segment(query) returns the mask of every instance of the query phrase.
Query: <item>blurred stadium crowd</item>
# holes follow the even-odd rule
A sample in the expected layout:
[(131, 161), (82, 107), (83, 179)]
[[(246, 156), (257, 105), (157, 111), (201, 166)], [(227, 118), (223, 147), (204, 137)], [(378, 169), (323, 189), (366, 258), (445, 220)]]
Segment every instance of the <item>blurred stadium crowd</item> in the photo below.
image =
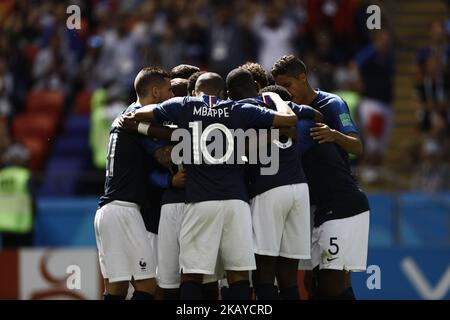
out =
[[(380, 6), (383, 13), (382, 30), (368, 31), (366, 24), (368, 2), (355, 0), (278, 0), (268, 1), (170, 0), (152, 1), (136, 0), (128, 1), (108, 0), (52, 1), (2, 0), (0, 5), (0, 151), (3, 166), (25, 161), (37, 178), (40, 195), (100, 194), (102, 190), (108, 132), (112, 120), (134, 99), (133, 78), (142, 67), (157, 64), (169, 70), (180, 63), (190, 64), (225, 75), (229, 70), (248, 61), (260, 62), (269, 72), (274, 61), (284, 54), (295, 53), (304, 60), (309, 69), (309, 79), (312, 86), (340, 94), (347, 102), (365, 140), (366, 154), (365, 159), (354, 159), (355, 165), (360, 165), (362, 182), (371, 183), (376, 181), (382, 167), (392, 128), (395, 66), (395, 29), (383, 1), (369, 1)], [(418, 51), (415, 66), (416, 93), (421, 102), (417, 118), (418, 139), (413, 139), (407, 156), (415, 164), (409, 182), (411, 188), (419, 190), (441, 190), (450, 187), (449, 154), (449, 111), (450, 21), (434, 21), (431, 27), (429, 45)], [(81, 29), (69, 30), (65, 24), (69, 14), (65, 11), (71, 3), (81, 7)]]

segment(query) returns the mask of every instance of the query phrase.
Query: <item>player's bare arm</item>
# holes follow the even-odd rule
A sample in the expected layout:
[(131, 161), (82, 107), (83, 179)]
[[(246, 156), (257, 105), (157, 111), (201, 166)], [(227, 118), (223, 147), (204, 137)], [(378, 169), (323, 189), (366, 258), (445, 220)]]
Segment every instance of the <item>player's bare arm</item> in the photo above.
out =
[(160, 164), (165, 167), (170, 169), (172, 166), (171, 152), (173, 148), (173, 146), (172, 145), (168, 145), (160, 148), (156, 150), (153, 154), (153, 158)]
[(314, 111), (314, 122), (318, 123), (322, 122), (324, 117), (323, 118), (323, 114), (319, 111), (315, 109), (313, 109)]
[(184, 169), (180, 171), (179, 171), (173, 176), (172, 181), (172, 186), (178, 188), (183, 188), (185, 187), (186, 177), (186, 170)]
[(128, 113), (123, 115), (119, 118), (118, 125), (119, 127), (128, 132), (138, 132), (149, 137), (167, 140), (170, 140), (172, 133), (174, 129), (169, 127), (156, 124), (151, 124), (147, 122), (140, 122), (135, 120), (133, 113)]
[(312, 138), (320, 144), (328, 142), (335, 142), (340, 146), (346, 151), (355, 155), (360, 156), (363, 154), (363, 146), (358, 134), (354, 133), (344, 134), (336, 130), (332, 129), (327, 125), (323, 123), (317, 123), (316, 127), (310, 129)]
[(151, 122), (155, 120), (153, 113), (153, 110), (156, 105), (155, 104), (152, 104), (144, 106), (132, 114), (132, 118), (136, 121), (141, 122)]

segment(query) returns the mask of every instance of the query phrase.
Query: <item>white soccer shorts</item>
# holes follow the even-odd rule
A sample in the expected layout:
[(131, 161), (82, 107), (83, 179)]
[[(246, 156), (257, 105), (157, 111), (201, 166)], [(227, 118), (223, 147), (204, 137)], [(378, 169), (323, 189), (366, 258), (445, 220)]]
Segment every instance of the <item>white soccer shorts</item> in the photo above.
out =
[(249, 204), (241, 200), (218, 200), (216, 201), (207, 201), (195, 203), (190, 203), (186, 205), (185, 215), (180, 232), (180, 267), (184, 273), (208, 274), (211, 275), (215, 273), (217, 258), (221, 258), (225, 270), (237, 271), (256, 270), (253, 248), (251, 215)]
[[(157, 270), (158, 280), (158, 284), (161, 288), (168, 289), (172, 289), (179, 288), (180, 284), (180, 274), (179, 255), (180, 251), (179, 238), (182, 222), (184, 217), (185, 203), (171, 203), (169, 204), (164, 204), (161, 208), (161, 213), (158, 232), (158, 266)], [(215, 282), (224, 277), (224, 272), (222, 264), (218, 262), (215, 275), (205, 275), (203, 283)]]
[(112, 282), (138, 280), (153, 278), (156, 276), (157, 251), (157, 239), (156, 235), (147, 231), (138, 206), (133, 203), (121, 201), (114, 201), (105, 205), (96, 211), (94, 224), (101, 272), (104, 278)]
[(312, 237), (312, 265), (315, 269), (318, 265), (320, 269), (346, 270), (348, 271), (366, 271), (368, 244), (370, 211), (366, 211), (357, 215), (341, 219), (330, 220), (325, 222), (317, 228), (313, 228)]
[(308, 184), (304, 183), (277, 187), (258, 195), (251, 199), (251, 207), (253, 227), (253, 236), (256, 254), (270, 256), (280, 256), (293, 259), (309, 259), (311, 255), (310, 209)]

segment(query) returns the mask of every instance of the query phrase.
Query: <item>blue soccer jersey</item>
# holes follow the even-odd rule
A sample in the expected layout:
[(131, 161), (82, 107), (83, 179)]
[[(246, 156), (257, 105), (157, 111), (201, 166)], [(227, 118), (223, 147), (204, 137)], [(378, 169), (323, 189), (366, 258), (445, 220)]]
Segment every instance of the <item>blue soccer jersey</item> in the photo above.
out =
[[(203, 146), (211, 142), (206, 135), (206, 131), (214, 129), (220, 129), (224, 135), (223, 141), (226, 141), (226, 150), (222, 153), (227, 155), (230, 147), (235, 148), (236, 139), (229, 135), (230, 130), (256, 128), (269, 128), (273, 125), (274, 114), (272, 110), (261, 108), (251, 104), (226, 100), (213, 104), (213, 100), (205, 101), (204, 97), (177, 97), (157, 105), (153, 110), (154, 116), (157, 122), (171, 121), (183, 129), (190, 131), (191, 158), (184, 163), (187, 172), (186, 189), (186, 202), (199, 202), (203, 201), (239, 199), (248, 202), (248, 197), (244, 177), (243, 165), (237, 163), (238, 154), (233, 154), (232, 164), (228, 161), (214, 164), (210, 161), (206, 161), (208, 157)], [(211, 152), (212, 157), (216, 155)]]
[[(271, 189), (281, 186), (302, 183), (306, 183), (306, 179), (303, 170), (297, 141), (293, 141), (291, 138), (281, 135), (278, 140), (271, 139), (271, 146), (278, 148), (278, 171), (273, 175), (265, 175), (261, 174), (261, 168), (270, 166), (268, 165), (255, 164), (249, 166), (247, 172), (249, 196), (252, 198)], [(289, 105), (296, 114), (299, 119), (314, 119), (315, 111), (308, 106), (304, 106), (289, 102)], [(270, 108), (274, 109), (273, 103), (265, 97), (258, 97), (259, 102), (254, 99), (247, 99), (241, 101), (255, 104), (258, 103), (261, 108)], [(271, 147), (266, 150), (271, 156)]]
[[(310, 106), (322, 113), (324, 117), (323, 122), (329, 126), (330, 128), (338, 131), (344, 134), (357, 133), (358, 135), (358, 131), (350, 115), (349, 109), (346, 103), (342, 98), (337, 95), (319, 90), (316, 98), (311, 102)], [(347, 152), (342, 148), (338, 145), (339, 152), (343, 158), (347, 161), (349, 157)]]
[[(152, 154), (164, 144), (160, 142), (152, 140), (137, 134), (128, 133), (113, 125), (110, 134), (107, 156), (106, 174), (104, 192), (99, 201), (99, 207), (115, 200), (125, 201), (135, 203), (141, 206), (145, 204), (147, 195), (148, 185), (148, 179)], [(139, 109), (141, 107), (133, 104), (126, 111), (131, 111)]]
[(311, 203), (317, 207), (314, 216), (314, 224), (316, 227), (329, 220), (350, 217), (369, 210), (369, 206), (367, 197), (360, 189), (351, 174), (348, 162), (343, 159), (339, 151), (338, 146), (334, 143), (326, 143), (320, 144), (313, 140), (310, 134), (310, 130), (315, 124), (309, 120), (300, 120), (296, 127), (304, 171), (308, 182), (310, 193)]

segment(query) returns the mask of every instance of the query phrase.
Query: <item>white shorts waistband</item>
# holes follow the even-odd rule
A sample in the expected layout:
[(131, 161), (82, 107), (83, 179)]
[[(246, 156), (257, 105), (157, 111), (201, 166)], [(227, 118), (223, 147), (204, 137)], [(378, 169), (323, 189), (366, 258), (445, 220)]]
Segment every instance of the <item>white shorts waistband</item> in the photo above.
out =
[(126, 207), (130, 207), (135, 208), (139, 210), (140, 209), (139, 205), (138, 205), (135, 203), (123, 201), (117, 200), (115, 200), (113, 201), (108, 204), (113, 205)]

